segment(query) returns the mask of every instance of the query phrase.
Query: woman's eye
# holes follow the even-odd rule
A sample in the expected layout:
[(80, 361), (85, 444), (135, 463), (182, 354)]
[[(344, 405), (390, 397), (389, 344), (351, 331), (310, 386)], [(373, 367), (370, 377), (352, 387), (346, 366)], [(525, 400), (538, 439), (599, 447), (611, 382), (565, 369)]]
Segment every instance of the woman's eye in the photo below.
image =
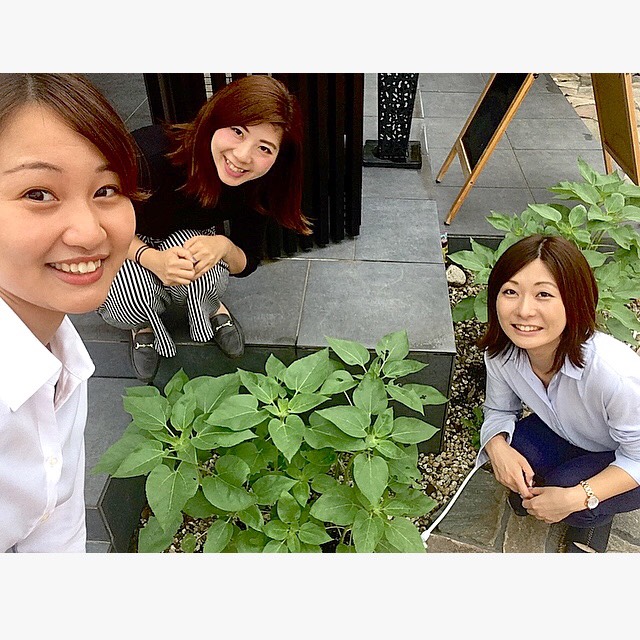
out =
[(108, 185), (103, 187), (102, 187), (96, 191), (95, 197), (111, 197), (120, 193), (119, 187), (112, 185)]
[(271, 148), (263, 145), (258, 148), (263, 152), (269, 154), (270, 156), (273, 152)]
[(233, 126), (229, 128), (238, 136), (242, 136), (243, 132), (239, 127), (235, 127)]
[(515, 295), (516, 292), (512, 289), (504, 289), (502, 292), (503, 295)]
[(538, 296), (545, 298), (549, 298), (554, 297), (550, 293), (542, 291), (543, 292), (539, 292)]
[(50, 202), (55, 200), (55, 197), (48, 191), (44, 189), (31, 189), (24, 194), (23, 197), (30, 200), (38, 202)]

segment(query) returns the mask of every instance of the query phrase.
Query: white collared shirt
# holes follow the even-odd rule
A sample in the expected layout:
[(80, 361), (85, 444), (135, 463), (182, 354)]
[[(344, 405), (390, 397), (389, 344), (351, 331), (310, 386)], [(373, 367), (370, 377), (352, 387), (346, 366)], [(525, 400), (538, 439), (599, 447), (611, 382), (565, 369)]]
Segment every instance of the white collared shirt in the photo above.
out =
[(87, 413), (87, 382), (95, 367), (70, 319), (65, 318), (47, 348), (42, 344), (4, 301), (0, 301), (0, 552), (10, 549), (20, 552), (84, 552), (86, 544), (84, 489), (84, 431)]
[(566, 359), (562, 369), (554, 375), (546, 389), (532, 369), (528, 358), (524, 352), (514, 353), (509, 357), (503, 354), (491, 359), (485, 355), (487, 377), (484, 422), (481, 429), (481, 447), (476, 465), (484, 464), (489, 458), (483, 446), (498, 433), (505, 433), (510, 443), (516, 421), (521, 415), (523, 403), (557, 434), (574, 445), (589, 451), (615, 451), (615, 459), (612, 464), (622, 468), (640, 483), (640, 357), (627, 345), (604, 333), (597, 332), (584, 345), (585, 368), (577, 368)]

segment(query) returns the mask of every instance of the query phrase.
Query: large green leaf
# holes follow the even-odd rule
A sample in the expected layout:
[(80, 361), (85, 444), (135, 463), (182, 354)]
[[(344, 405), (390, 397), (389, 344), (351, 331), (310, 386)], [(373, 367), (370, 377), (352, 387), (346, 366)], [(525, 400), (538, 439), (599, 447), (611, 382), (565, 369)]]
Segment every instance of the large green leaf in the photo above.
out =
[(383, 437), (388, 435), (392, 431), (393, 425), (393, 408), (389, 408), (381, 413), (376, 419), (373, 426), (373, 431), (376, 437)]
[(261, 532), (250, 530), (236, 532), (232, 541), (232, 543), (237, 553), (261, 553), (268, 541), (268, 538)]
[(268, 429), (272, 439), (278, 450), (282, 452), (286, 459), (290, 462), (299, 449), (302, 442), (305, 429), (304, 423), (300, 417), (296, 415), (289, 415), (285, 420), (273, 419), (269, 422)]
[(431, 497), (419, 492), (419, 495), (411, 499), (390, 498), (383, 503), (382, 508), (383, 512), (387, 515), (394, 516), (421, 517), (427, 514), (437, 506), (437, 502)]
[(392, 459), (401, 459), (404, 454), (401, 448), (388, 440), (381, 440), (375, 443), (375, 449), (380, 453), (386, 457)]
[(315, 408), (329, 399), (328, 396), (315, 393), (312, 394), (308, 393), (298, 393), (293, 396), (289, 402), (288, 409), (291, 413), (300, 414)]
[(242, 385), (254, 396), (261, 402), (267, 404), (273, 403), (279, 396), (282, 387), (274, 380), (264, 375), (239, 369), (238, 372)]
[(405, 386), (402, 387), (389, 382), (386, 386), (387, 393), (395, 400), (408, 407), (424, 415), (423, 405), (422, 401), (416, 392)]
[(164, 394), (167, 398), (173, 393), (182, 393), (184, 386), (189, 380), (187, 375), (182, 368), (177, 371), (167, 383), (164, 388)]
[(105, 473), (112, 475), (116, 472), (118, 468), (136, 447), (150, 441), (148, 437), (139, 433), (132, 433), (122, 437), (112, 445), (103, 453), (98, 462), (91, 470), (91, 474)]
[(471, 251), (463, 250), (451, 254), (448, 256), (451, 261), (473, 272), (479, 271), (487, 266), (486, 262), (483, 257)]
[(406, 518), (399, 517), (384, 521), (384, 534), (388, 541), (395, 547), (402, 552), (409, 553), (425, 553), (425, 548), (419, 532), (416, 526)]
[(234, 533), (234, 526), (230, 523), (220, 519), (218, 519), (208, 529), (205, 543), (203, 546), (203, 553), (215, 553), (223, 551), (229, 543)]
[(353, 488), (345, 485), (336, 485), (318, 498), (311, 507), (310, 512), (311, 516), (319, 520), (343, 526), (351, 525), (360, 507)]
[(366, 429), (370, 426), (370, 415), (364, 410), (355, 406), (338, 406), (317, 411), (316, 413), (332, 423), (347, 435), (357, 438), (365, 437), (367, 433)]
[(429, 440), (439, 429), (421, 420), (410, 417), (399, 417), (394, 420), (394, 426), (390, 436), (394, 441), (406, 444), (415, 444)]
[(238, 513), (238, 517), (245, 525), (258, 531), (262, 530), (264, 526), (264, 519), (259, 507), (255, 504)]
[(562, 215), (554, 208), (549, 205), (543, 204), (529, 204), (528, 209), (532, 211), (541, 217), (547, 220), (551, 220), (557, 223), (562, 219)]
[(198, 489), (194, 496), (189, 499), (185, 504), (182, 511), (188, 515), (194, 518), (202, 519), (210, 517), (215, 514), (217, 510), (206, 498), (201, 489)]
[(377, 505), (384, 491), (387, 487), (389, 476), (389, 471), (387, 463), (382, 457), (376, 456), (370, 456), (364, 453), (360, 453), (354, 458), (353, 469), (354, 480), (357, 486), (360, 490), (373, 505)]
[(307, 522), (300, 526), (299, 535), (301, 542), (314, 545), (320, 545), (332, 540), (331, 536), (326, 532), (325, 528), (315, 523)]
[(283, 541), (287, 538), (290, 529), (289, 525), (277, 519), (273, 519), (264, 525), (264, 533), (269, 537), (275, 540)]
[(235, 431), (240, 431), (248, 429), (257, 425), (264, 421), (269, 415), (266, 411), (257, 409), (258, 405), (258, 400), (253, 396), (249, 394), (241, 394), (225, 398), (218, 407), (212, 411), (206, 422), (212, 425), (226, 427)]
[(286, 365), (274, 355), (270, 354), (265, 365), (265, 370), (267, 374), (271, 377), (276, 379), (282, 382), (284, 381), (284, 375), (286, 371)]
[(414, 383), (408, 383), (403, 385), (403, 388), (407, 390), (414, 391), (418, 396), (424, 405), (436, 405), (448, 402), (448, 398), (435, 388), (432, 386)]
[(151, 516), (144, 527), (139, 532), (137, 549), (138, 553), (160, 553), (166, 550), (172, 543), (175, 535), (183, 521), (182, 513), (178, 513), (167, 527), (163, 528), (155, 516)]
[(297, 480), (278, 474), (267, 474), (257, 479), (252, 485), (252, 489), (255, 496), (255, 500), (257, 504), (270, 505), (275, 504), (282, 494), (288, 491), (296, 484)]
[(186, 394), (191, 391), (195, 394), (197, 407), (204, 413), (207, 414), (217, 407), (224, 399), (238, 394), (240, 384), (239, 377), (237, 373), (227, 374), (218, 377), (202, 376), (193, 379), (186, 383), (183, 389)]
[(144, 475), (161, 463), (165, 454), (162, 443), (155, 441), (147, 441), (139, 444), (135, 448), (122, 462), (117, 469), (112, 475), (115, 477), (131, 477), (140, 475)]
[(352, 531), (352, 536), (357, 553), (373, 553), (384, 533), (384, 524), (380, 517), (361, 509), (357, 513), (354, 520)]
[(409, 353), (409, 343), (406, 330), (399, 331), (390, 333), (382, 337), (376, 346), (376, 353), (387, 361), (398, 361), (404, 359)]
[(322, 384), (334, 369), (333, 363), (329, 360), (328, 349), (325, 348), (317, 352), (293, 362), (287, 369), (284, 376), (284, 382), (288, 388), (299, 392), (314, 393)]
[(197, 434), (191, 441), (194, 447), (201, 450), (212, 450), (221, 447), (232, 447), (246, 441), (257, 437), (255, 433), (248, 429), (240, 431), (232, 431), (223, 427), (217, 427), (212, 425), (208, 425)]
[(277, 514), (281, 521), (290, 524), (298, 521), (301, 514), (301, 508), (300, 506), (293, 496), (288, 493), (284, 493), (279, 499), (276, 506)]
[(215, 463), (215, 469), (221, 479), (233, 486), (240, 487), (245, 483), (249, 476), (250, 472), (249, 465), (239, 457), (231, 454), (225, 454), (217, 459)]
[(123, 404), (125, 411), (129, 413), (135, 422), (140, 428), (152, 431), (166, 429), (167, 422), (171, 413), (171, 409), (169, 401), (166, 398), (159, 396), (125, 396), (123, 399)]
[(176, 401), (172, 408), (170, 420), (172, 426), (180, 431), (185, 431), (186, 429), (190, 428), (194, 420), (196, 409), (196, 395), (192, 392), (183, 395)]
[(364, 367), (368, 362), (370, 358), (370, 354), (367, 348), (357, 342), (352, 341), (326, 337), (326, 339), (331, 348), (338, 356), (342, 361), (349, 365), (359, 365)]
[(255, 498), (244, 489), (230, 484), (217, 476), (210, 476), (202, 479), (202, 488), (205, 496), (214, 506), (227, 512), (238, 512), (246, 509), (254, 503)]
[(331, 373), (327, 378), (320, 389), (320, 393), (329, 396), (344, 392), (356, 386), (358, 382), (348, 371), (339, 369)]
[(390, 361), (386, 362), (382, 369), (382, 373), (386, 376), (392, 378), (397, 378), (406, 376), (420, 371), (425, 368), (427, 364), (414, 360), (404, 359), (406, 360), (394, 361)]
[(170, 528), (176, 517), (175, 513), (180, 513), (188, 499), (195, 495), (199, 485), (197, 468), (193, 465), (183, 462), (174, 470), (163, 464), (157, 465), (149, 474), (146, 481), (146, 494), (149, 505), (163, 529)]
[[(366, 374), (353, 392), (353, 401), (356, 407), (360, 408), (368, 414), (372, 414), (376, 415), (382, 413), (388, 407), (388, 401), (384, 383), (379, 377), (375, 377), (370, 374)], [(366, 424), (367, 428), (370, 425)]]
[(467, 321), (475, 318), (475, 309), (474, 311), (475, 296), (468, 296), (456, 303), (452, 309), (452, 318), (453, 322), (458, 322)]

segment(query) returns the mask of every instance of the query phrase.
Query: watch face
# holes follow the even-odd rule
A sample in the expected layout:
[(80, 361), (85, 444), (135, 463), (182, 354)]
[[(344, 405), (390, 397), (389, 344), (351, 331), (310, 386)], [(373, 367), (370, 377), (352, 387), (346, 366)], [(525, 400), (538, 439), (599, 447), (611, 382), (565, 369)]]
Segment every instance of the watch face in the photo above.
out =
[(598, 506), (599, 502), (599, 500), (596, 496), (592, 496), (587, 499), (587, 506), (589, 509), (593, 509)]

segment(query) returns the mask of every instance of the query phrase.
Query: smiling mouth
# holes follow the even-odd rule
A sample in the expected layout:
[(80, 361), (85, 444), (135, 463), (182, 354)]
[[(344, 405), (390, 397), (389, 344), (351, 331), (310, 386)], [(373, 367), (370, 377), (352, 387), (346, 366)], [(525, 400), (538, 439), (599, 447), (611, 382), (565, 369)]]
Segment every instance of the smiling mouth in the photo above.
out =
[(249, 170), (243, 169), (238, 167), (231, 162), (225, 157), (224, 158), (225, 162), (230, 169), (234, 172), (239, 173), (245, 173)]
[(529, 325), (521, 325), (515, 324), (511, 326), (513, 326), (518, 330), (524, 332), (533, 332), (541, 330), (542, 328), (537, 326)]
[(50, 266), (59, 271), (62, 271), (66, 273), (78, 273), (82, 274), (95, 272), (97, 270), (101, 267), (103, 261), (100, 259), (92, 261), (73, 263), (50, 263)]

